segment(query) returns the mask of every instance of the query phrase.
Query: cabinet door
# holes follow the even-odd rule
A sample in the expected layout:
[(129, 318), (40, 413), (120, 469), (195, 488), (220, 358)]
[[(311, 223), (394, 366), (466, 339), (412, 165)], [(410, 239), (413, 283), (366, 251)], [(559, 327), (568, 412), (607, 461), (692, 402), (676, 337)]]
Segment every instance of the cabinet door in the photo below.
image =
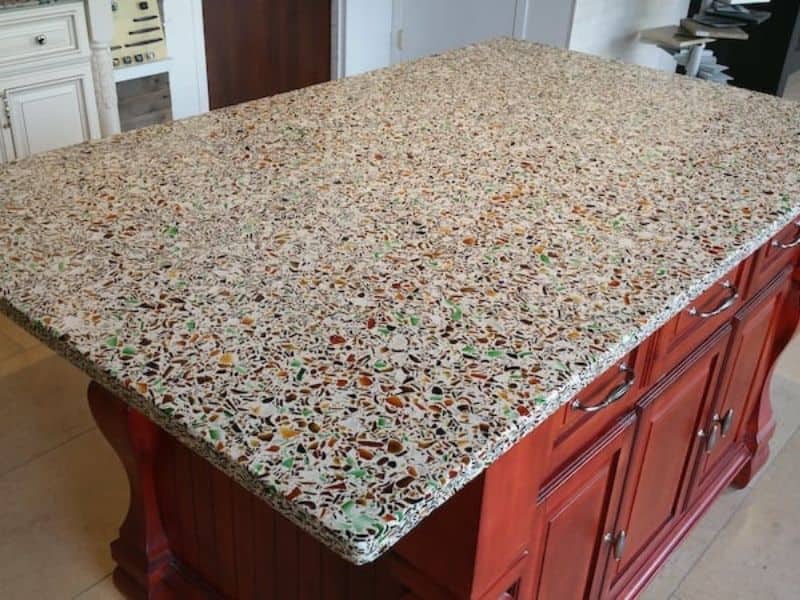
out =
[(96, 108), (91, 75), (87, 67), (67, 72), (42, 74), (38, 81), (25, 82), (5, 90), (6, 111), (14, 157), (18, 159), (37, 153), (79, 143), (98, 136)]
[(609, 534), (609, 541), (613, 541), (615, 520), (633, 438), (635, 415), (631, 413), (620, 421), (610, 432), (549, 484), (541, 494), (541, 524), (539, 530), (543, 542), (537, 562), (536, 598), (579, 599), (597, 597), (600, 579), (608, 557), (610, 545), (603, 540)]
[[(231, 10), (231, 3), (217, 0), (203, 0), (202, 6), (209, 99), (211, 108), (214, 109), (299, 88), (329, 80), (331, 76), (332, 4), (330, 0), (237, 0), (235, 10)], [(348, 6), (347, 20), (365, 18), (370, 22), (369, 16), (358, 16), (362, 13), (373, 14), (375, 2), (361, 2), (358, 8)], [(164, 10), (169, 11), (172, 3), (168, 2)], [(182, 20), (185, 15), (175, 15)], [(168, 38), (172, 30), (167, 29)]]
[(627, 581), (627, 576), (649, 560), (651, 551), (664, 541), (683, 512), (685, 492), (687, 487), (701, 416), (712, 401), (730, 334), (730, 325), (726, 325), (640, 401), (638, 407), (640, 424), (620, 512), (618, 528), (626, 533), (626, 546), (609, 561), (604, 585), (605, 597), (617, 597)]
[(770, 353), (774, 342), (774, 317), (790, 291), (791, 281), (786, 270), (783, 275), (736, 314), (733, 323), (733, 331), (715, 408), (705, 419), (706, 439), (699, 452), (691, 499), (701, 495), (708, 485), (714, 482), (719, 468), (724, 468), (725, 459), (736, 442), (742, 440), (746, 419), (760, 395), (768, 374)]

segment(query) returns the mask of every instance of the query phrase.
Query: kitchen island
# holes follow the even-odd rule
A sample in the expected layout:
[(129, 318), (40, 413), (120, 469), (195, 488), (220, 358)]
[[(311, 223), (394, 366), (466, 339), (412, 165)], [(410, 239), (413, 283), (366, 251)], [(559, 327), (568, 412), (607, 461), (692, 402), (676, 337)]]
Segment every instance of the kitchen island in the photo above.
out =
[(130, 476), (132, 505), (113, 547), (116, 584), (132, 597), (349, 598), (523, 598), (622, 597), (635, 595), (725, 485), (746, 485), (766, 459), (773, 422), (767, 390), (770, 370), (797, 325), (800, 218), (800, 106), (769, 97), (522, 42), (503, 40), (36, 157), (0, 170), (0, 309), (92, 376), (89, 405)]

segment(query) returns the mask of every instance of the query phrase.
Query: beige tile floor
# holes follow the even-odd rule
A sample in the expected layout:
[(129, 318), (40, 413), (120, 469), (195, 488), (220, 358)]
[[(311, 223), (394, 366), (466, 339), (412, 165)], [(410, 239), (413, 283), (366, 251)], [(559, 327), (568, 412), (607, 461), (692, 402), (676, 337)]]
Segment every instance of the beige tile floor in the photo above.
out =
[[(48, 599), (115, 600), (121, 598), (110, 580), (112, 564), (108, 548), (125, 513), (128, 491), (121, 465), (94, 425), (85, 402), (87, 378), (4, 318), (0, 316), (0, 422), (2, 426), (0, 472), (0, 600)], [(754, 484), (746, 490), (726, 492), (681, 545), (643, 595), (647, 600), (800, 599), (800, 438), (800, 339), (783, 357), (772, 387), (778, 424), (771, 461)]]

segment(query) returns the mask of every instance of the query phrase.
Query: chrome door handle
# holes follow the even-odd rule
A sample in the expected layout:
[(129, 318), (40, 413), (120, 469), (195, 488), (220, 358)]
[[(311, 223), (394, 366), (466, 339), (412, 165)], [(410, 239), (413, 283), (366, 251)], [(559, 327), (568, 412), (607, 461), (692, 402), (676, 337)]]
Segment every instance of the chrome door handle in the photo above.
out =
[(706, 439), (706, 446), (705, 451), (708, 455), (712, 453), (720, 438), (720, 427), (721, 419), (716, 413), (712, 418), (709, 432), (702, 430), (698, 431), (698, 437)]
[(624, 553), (627, 539), (627, 534), (625, 530), (621, 530), (615, 537), (612, 533), (606, 533), (603, 538), (604, 542), (613, 544), (613, 553), (615, 561), (620, 561)]
[[(800, 246), (800, 234), (796, 239), (786, 244), (774, 240), (771, 245), (776, 248), (784, 250), (787, 249), (791, 249)], [(794, 224), (800, 230), (800, 220)]]
[(47, 44), (48, 40), (47, 36), (44, 34), (40, 34), (35, 37), (35, 40), (38, 45), (43, 46)]
[(735, 412), (733, 408), (730, 408), (722, 418), (720, 422), (721, 426), (721, 434), (723, 438), (729, 433), (732, 426)]
[(593, 413), (601, 410), (615, 403), (624, 397), (633, 387), (636, 380), (635, 372), (626, 365), (620, 365), (620, 371), (628, 374), (625, 382), (611, 391), (602, 403), (592, 406), (583, 405), (577, 398), (570, 404), (573, 409), (582, 411), (588, 413)]
[(696, 307), (693, 307), (688, 311), (690, 315), (704, 319), (714, 317), (722, 313), (732, 307), (740, 295), (736, 286), (727, 280), (721, 285), (730, 291), (729, 296), (716, 308), (708, 312), (699, 312)]

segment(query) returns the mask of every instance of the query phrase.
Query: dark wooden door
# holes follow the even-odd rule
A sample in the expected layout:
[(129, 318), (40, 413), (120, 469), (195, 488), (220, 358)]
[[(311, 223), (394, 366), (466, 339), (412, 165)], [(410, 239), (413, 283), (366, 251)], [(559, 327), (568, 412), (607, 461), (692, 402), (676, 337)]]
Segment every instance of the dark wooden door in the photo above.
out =
[(639, 402), (639, 429), (621, 507), (618, 528), (626, 532), (626, 543), (623, 552), (609, 562), (604, 585), (606, 592), (602, 597), (617, 597), (627, 575), (649, 559), (650, 550), (662, 543), (683, 512), (685, 492), (688, 482), (698, 427), (705, 409), (710, 409), (730, 334), (730, 326), (726, 325), (675, 371)]
[(225, 0), (204, 0), (203, 7), (210, 108), (214, 109), (303, 87), (328, 80), (331, 76), (331, 0), (237, 0), (233, 2)]
[(705, 446), (699, 454), (695, 478), (692, 489), (692, 499), (702, 494), (708, 483), (715, 481), (715, 468), (721, 465), (734, 444), (742, 439), (746, 420), (761, 392), (767, 378), (774, 338), (775, 319), (792, 283), (786, 272), (770, 288), (764, 291), (738, 312), (733, 320), (733, 331), (716, 405), (705, 425), (706, 432), (716, 428), (713, 447)]
[(541, 507), (544, 521), (539, 530), (544, 541), (534, 571), (538, 576), (535, 598), (547, 599), (580, 599), (596, 597), (602, 573), (609, 554), (610, 545), (604, 542), (604, 537), (608, 532), (613, 538), (614, 524), (633, 439), (635, 416), (631, 414), (625, 418), (607, 435), (559, 476), (542, 493)]

